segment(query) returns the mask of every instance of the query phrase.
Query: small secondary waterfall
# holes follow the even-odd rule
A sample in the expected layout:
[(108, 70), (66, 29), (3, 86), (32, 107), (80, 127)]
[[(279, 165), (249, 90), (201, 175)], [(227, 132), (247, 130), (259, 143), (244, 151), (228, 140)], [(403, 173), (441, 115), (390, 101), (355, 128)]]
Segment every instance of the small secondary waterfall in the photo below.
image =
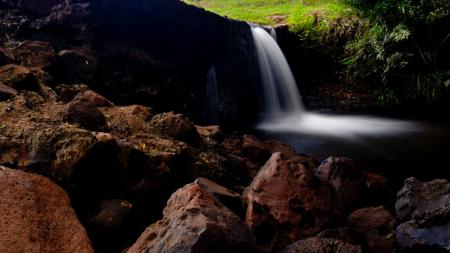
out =
[(264, 120), (258, 127), (260, 129), (273, 132), (290, 132), (308, 134), (325, 135), (335, 137), (345, 137), (391, 135), (396, 135), (400, 133), (413, 132), (419, 131), (417, 125), (412, 122), (362, 116), (341, 116), (329, 115), (307, 112), (304, 109), (298, 87), (287, 61), (276, 41), (275, 42), (276, 35), (273, 29), (270, 34), (264, 29), (256, 26), (251, 26), (251, 31), (254, 39), (260, 70), (265, 111)]
[(206, 79), (206, 91), (204, 108), (203, 115), (205, 119), (208, 119), (209, 123), (216, 124), (218, 123), (218, 90), (217, 92), (218, 87), (215, 66), (211, 66), (207, 74)]

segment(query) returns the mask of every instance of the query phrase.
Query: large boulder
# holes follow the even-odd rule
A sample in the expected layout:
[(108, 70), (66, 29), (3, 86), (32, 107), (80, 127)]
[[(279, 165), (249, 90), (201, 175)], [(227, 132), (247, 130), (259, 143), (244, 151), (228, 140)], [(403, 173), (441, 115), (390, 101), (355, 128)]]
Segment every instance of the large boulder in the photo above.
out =
[(341, 240), (326, 238), (308, 238), (310, 239), (301, 240), (294, 243), (288, 246), (284, 249), (277, 253), (329, 253), (327, 252), (334, 253), (363, 253), (361, 246), (354, 245), (340, 241)]
[(36, 91), (39, 89), (38, 83), (32, 71), (28, 68), (18, 65), (11, 64), (0, 67), (0, 82), (6, 85), (15, 89), (31, 90)]
[(447, 180), (439, 179), (427, 182), (421, 182), (414, 178), (410, 178), (405, 181), (404, 187), (397, 194), (396, 210), (398, 218), (406, 222), (399, 225), (396, 230), (398, 244), (401, 250), (405, 250), (429, 252), (446, 252), (450, 251), (450, 184)]
[(246, 216), (246, 222), (254, 231), (259, 242), (269, 248), (273, 247), (278, 248), (286, 245), (286, 244), (308, 236), (312, 236), (316, 234), (325, 227), (336, 223), (341, 218), (340, 208), (337, 202), (335, 193), (331, 185), (320, 180), (314, 175), (313, 171), (302, 164), (302, 157), (285, 157), (283, 153), (274, 153), (264, 166), (260, 170), (249, 187), (245, 190), (244, 197), (248, 205)]
[(366, 235), (368, 244), (374, 253), (387, 253), (394, 252), (396, 244), (395, 233), (396, 219), (385, 209), (381, 206), (377, 207), (372, 207), (359, 209), (350, 214), (347, 221), (348, 225), (355, 228)]
[(315, 173), (320, 179), (330, 183), (335, 189), (340, 200), (346, 208), (348, 210), (353, 210), (354, 208), (361, 207), (367, 199), (368, 193), (368, 189), (366, 181), (366, 177), (362, 170), (357, 166), (353, 160), (342, 157), (330, 157), (323, 162), (317, 169)]
[(93, 252), (90, 242), (83, 227), (77, 219), (76, 215), (72, 208), (67, 194), (59, 187), (48, 179), (43, 177), (15, 170), (8, 169), (0, 166), (0, 251), (5, 253), (24, 252), (37, 253), (50, 252), (73, 253), (71, 252), (84, 253), (89, 253)]
[(210, 193), (199, 184), (193, 183), (185, 186), (173, 194), (167, 203), (167, 205), (163, 212), (164, 215), (163, 219), (147, 228), (133, 246), (127, 251), (128, 253), (177, 252), (181, 253), (212, 252), (253, 252), (254, 248), (254, 240), (252, 235), (249, 230), (241, 220), (233, 213), (224, 206)]

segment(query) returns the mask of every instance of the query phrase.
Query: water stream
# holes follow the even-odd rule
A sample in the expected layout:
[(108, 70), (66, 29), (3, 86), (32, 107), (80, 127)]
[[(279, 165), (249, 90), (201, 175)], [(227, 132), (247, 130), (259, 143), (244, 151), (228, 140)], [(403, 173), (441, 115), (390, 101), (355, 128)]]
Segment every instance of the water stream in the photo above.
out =
[(333, 115), (310, 112), (304, 109), (298, 87), (287, 61), (276, 41), (274, 32), (269, 33), (264, 29), (253, 25), (252, 32), (256, 48), (261, 78), (261, 89), (264, 107), (264, 116), (261, 122), (256, 127), (262, 135), (268, 138), (280, 139), (294, 146), (298, 151), (312, 155), (320, 159), (324, 159), (330, 155), (348, 156), (376, 167), (387, 166), (391, 169), (397, 169), (401, 175), (414, 175), (425, 166), (434, 166), (426, 169), (433, 170), (447, 178), (449, 174), (448, 169), (439, 168), (450, 155), (450, 132), (448, 128), (422, 122), (380, 118), (362, 115)]

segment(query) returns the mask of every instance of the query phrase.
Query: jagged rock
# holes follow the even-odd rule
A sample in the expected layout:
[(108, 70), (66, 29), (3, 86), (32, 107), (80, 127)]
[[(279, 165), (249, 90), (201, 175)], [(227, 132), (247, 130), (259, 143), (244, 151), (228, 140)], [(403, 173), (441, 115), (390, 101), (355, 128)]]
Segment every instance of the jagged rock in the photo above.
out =
[(244, 211), (242, 205), (241, 196), (237, 193), (232, 191), (205, 178), (199, 178), (194, 182), (199, 185), (210, 193), (220, 201), (224, 205), (240, 217), (244, 215)]
[(395, 205), (397, 216), (399, 220), (408, 220), (421, 215), (426, 212), (429, 212), (439, 208), (445, 208), (450, 206), (450, 183), (444, 179), (439, 179), (427, 182), (421, 182), (414, 178), (408, 178), (405, 182), (403, 187), (397, 194), (397, 201)]
[(105, 117), (103, 113), (99, 110), (97, 108), (92, 102), (86, 99), (81, 98), (79, 99), (75, 98), (74, 100), (67, 104), (63, 117), (66, 121), (70, 123), (77, 124), (86, 129), (93, 131), (102, 131), (108, 129), (107, 122)]
[(3, 101), (8, 99), (16, 95), (17, 95), (17, 91), (14, 89), (8, 86), (7, 86), (0, 82), (0, 101)]
[(355, 211), (348, 217), (347, 221), (348, 225), (357, 229), (361, 232), (365, 234), (367, 239), (368, 244), (372, 251), (376, 253), (386, 253), (395, 251), (396, 242), (395, 233), (396, 219), (385, 209), (381, 206), (378, 207), (371, 207), (367, 208), (359, 209)]
[(5, 43), (5, 49), (12, 55), (14, 55), (14, 60), (21, 65), (28, 67), (32, 67), (43, 68), (51, 64), (54, 59), (55, 53), (50, 43), (43, 41), (33, 41), (27, 40), (20, 42), (11, 42)]
[(35, 14), (43, 16), (48, 15), (51, 11), (54, 6), (61, 4), (67, 4), (67, 0), (2, 0), (1, 2), (12, 7), (15, 7), (24, 10), (29, 11)]
[(234, 214), (224, 206), (210, 193), (205, 189), (196, 183), (186, 185), (173, 194), (167, 203), (167, 205), (163, 212), (164, 216), (163, 219), (147, 228), (133, 246), (127, 252), (129, 253), (142, 252), (187, 252), (237, 252), (253, 252), (254, 248), (254, 240), (252, 235), (243, 222)]
[(320, 238), (308, 238), (310, 239), (301, 240), (294, 243), (288, 246), (284, 249), (278, 252), (279, 253), (338, 253), (362, 253), (363, 251), (361, 247), (347, 243), (341, 241), (336, 239)]
[(199, 145), (200, 137), (193, 122), (181, 114), (177, 114), (173, 112), (164, 113), (155, 115), (151, 121), (151, 123), (159, 132), (163, 134), (174, 138), (178, 140), (184, 141), (192, 145)]
[(427, 182), (421, 182), (414, 178), (410, 178), (405, 181), (404, 187), (398, 192), (397, 197), (396, 208), (397, 216), (402, 220), (409, 220), (398, 226), (396, 232), (398, 244), (400, 249), (406, 251), (412, 251), (441, 252), (450, 251), (450, 183), (444, 179), (439, 179)]
[(319, 233), (316, 237), (319, 238), (330, 238), (337, 239), (341, 241), (349, 244), (362, 246), (364, 250), (368, 248), (366, 236), (362, 233), (353, 228), (349, 227), (344, 227), (342, 228), (334, 228), (325, 230)]
[(244, 197), (248, 205), (246, 217), (246, 222), (254, 231), (258, 241), (270, 248), (274, 247), (277, 248), (284, 246), (288, 243), (309, 236), (314, 235), (324, 228), (339, 221), (341, 216), (335, 193), (331, 185), (322, 181), (315, 176), (312, 170), (303, 165), (301, 156), (294, 157), (290, 156), (286, 157), (281, 153), (274, 153), (270, 159), (260, 170), (249, 187), (245, 190)]
[(362, 206), (367, 201), (368, 191), (366, 180), (366, 177), (362, 170), (357, 166), (353, 160), (342, 157), (331, 157), (327, 159), (315, 170), (315, 174), (322, 180), (330, 183), (335, 189), (346, 210), (350, 211)]
[(55, 184), (45, 177), (35, 175), (16, 170), (8, 169), (0, 166), (0, 251), (5, 253), (22, 252), (38, 253), (45, 252), (89, 253), (93, 251), (85, 231), (71, 207), (70, 201), (66, 193)]

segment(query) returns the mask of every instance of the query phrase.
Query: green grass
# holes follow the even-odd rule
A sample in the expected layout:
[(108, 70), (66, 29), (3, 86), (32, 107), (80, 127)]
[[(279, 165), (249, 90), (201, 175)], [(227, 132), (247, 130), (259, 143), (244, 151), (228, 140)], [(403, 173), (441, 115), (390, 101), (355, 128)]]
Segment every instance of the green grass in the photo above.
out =
[(339, 0), (184, 0), (185, 2), (205, 9), (230, 18), (265, 25), (287, 24), (293, 27), (307, 25), (314, 22), (320, 22), (338, 18), (347, 15), (352, 12), (350, 7)]

